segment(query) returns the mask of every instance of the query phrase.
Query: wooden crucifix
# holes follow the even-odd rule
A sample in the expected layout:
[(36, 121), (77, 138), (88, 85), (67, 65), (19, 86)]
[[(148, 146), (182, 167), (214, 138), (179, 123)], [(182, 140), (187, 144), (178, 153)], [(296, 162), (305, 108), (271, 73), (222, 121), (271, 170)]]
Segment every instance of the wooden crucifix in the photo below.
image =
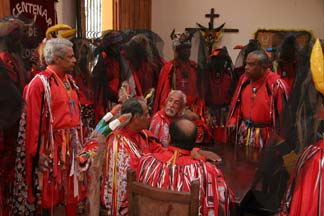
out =
[(214, 19), (219, 17), (220, 15), (215, 13), (214, 8), (211, 8), (210, 12), (209, 14), (205, 14), (205, 17), (210, 19), (209, 23), (208, 24), (208, 28), (198, 23), (197, 24), (199, 28), (185, 28), (185, 30), (193, 33), (199, 30), (202, 32), (203, 32), (203, 36), (205, 43), (207, 46), (209, 50), (209, 54), (211, 53), (213, 45), (216, 42), (220, 39), (220, 36), (222, 32), (227, 33), (235, 33), (239, 32), (239, 29), (228, 28), (224, 28), (225, 24), (226, 23), (224, 23), (219, 26), (215, 28), (214, 27)]
[(214, 8), (211, 8), (211, 10), (210, 14), (205, 14), (205, 17), (210, 19), (209, 24), (208, 22), (209, 29), (213, 29), (214, 27), (214, 19), (219, 17), (219, 14), (215, 14), (214, 12)]

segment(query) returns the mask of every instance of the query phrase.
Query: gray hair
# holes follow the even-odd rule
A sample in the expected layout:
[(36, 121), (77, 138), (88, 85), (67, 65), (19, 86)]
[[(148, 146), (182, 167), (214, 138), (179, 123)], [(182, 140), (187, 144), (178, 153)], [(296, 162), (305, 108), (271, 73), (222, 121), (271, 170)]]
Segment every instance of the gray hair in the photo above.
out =
[(269, 60), (268, 56), (264, 50), (256, 50), (251, 52), (247, 55), (255, 55), (259, 64), (264, 65), (266, 66), (264, 67), (268, 67), (269, 65)]
[(66, 39), (62, 38), (52, 38), (46, 42), (46, 45), (44, 49), (44, 55), (46, 63), (50, 65), (54, 63), (54, 59), (55, 55), (57, 57), (64, 58), (66, 54), (67, 50), (68, 46), (69, 47), (73, 48), (73, 43)]
[(169, 93), (167, 98), (169, 98), (169, 96), (173, 95), (171, 94), (177, 93), (181, 95), (182, 102), (183, 104), (181, 105), (185, 106), (187, 101), (186, 100), (186, 95), (180, 90), (171, 90), (170, 93)]

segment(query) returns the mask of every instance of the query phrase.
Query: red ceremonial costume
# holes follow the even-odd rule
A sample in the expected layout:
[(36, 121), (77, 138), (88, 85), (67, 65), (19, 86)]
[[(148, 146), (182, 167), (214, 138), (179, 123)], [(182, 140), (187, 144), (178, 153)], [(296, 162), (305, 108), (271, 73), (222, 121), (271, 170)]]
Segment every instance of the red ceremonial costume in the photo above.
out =
[(324, 168), (324, 140), (321, 140), (316, 143), (310, 146), (306, 147), (300, 156), (297, 162), (292, 175), (288, 184), (287, 190), (282, 202), (282, 212), (279, 214), (282, 216), (311, 216), (324, 215), (324, 198), (324, 188), (323, 190), (324, 180), (323, 174)]
[[(120, 65), (120, 56), (118, 57), (108, 56), (104, 51), (101, 53), (103, 61), (101, 66), (98, 62), (94, 70), (95, 72), (96, 67), (100, 67), (104, 69), (104, 74), (100, 74), (97, 78), (100, 83), (100, 86), (94, 86), (95, 90), (94, 94), (95, 108), (95, 119), (97, 123), (112, 107), (112, 102), (117, 102), (118, 94), (118, 90), (121, 84), (120, 75), (121, 68)], [(98, 85), (98, 83), (95, 84)]]
[(290, 90), (291, 89), (292, 89), (294, 82), (296, 74), (295, 73), (296, 65), (296, 61), (290, 62), (286, 62), (280, 61), (282, 62), (276, 63), (273, 67), (276, 69), (274, 70), (281, 78), (281, 79), (285, 81)]
[(19, 122), (19, 119), (23, 102), (22, 97), (21, 88), (16, 81), (12, 79), (4, 65), (0, 59), (0, 89), (1, 87), (0, 100), (2, 105), (0, 109), (0, 215), (9, 215), (10, 208), (9, 206), (9, 202), (12, 197), (14, 176), (14, 168), (16, 156), (17, 138)]
[(173, 60), (166, 63), (163, 67), (160, 74), (159, 79), (156, 95), (155, 105), (154, 108), (155, 112), (160, 110), (166, 99), (169, 93), (172, 89), (181, 90), (186, 95), (187, 99), (187, 105), (190, 106), (196, 103), (198, 99), (197, 76), (197, 67), (196, 63), (190, 60), (188, 61), (177, 60)]
[(216, 166), (202, 160), (195, 160), (190, 155), (190, 151), (178, 148), (173, 146), (169, 146), (168, 151), (157, 153), (149, 154), (142, 157), (139, 163), (136, 171), (137, 181), (159, 188), (171, 190), (188, 192), (190, 189), (190, 183), (194, 180), (199, 180), (200, 186), (200, 208), (199, 208), (201, 215), (229, 215), (229, 207), (234, 198), (233, 194), (226, 184), (222, 173)]
[[(79, 171), (76, 161), (76, 156), (82, 151), (82, 136), (80, 122), (81, 121), (79, 99), (77, 93), (78, 88), (70, 75), (63, 75), (52, 66), (48, 66), (47, 69), (36, 76), (25, 89), (24, 94), (24, 98), (27, 103), (20, 122), (19, 142), (17, 154), (15, 192), (14, 215), (26, 215), (27, 208), (23, 208), (28, 205), (25, 198), (27, 198), (29, 203), (37, 204), (37, 208), (46, 208), (50, 209), (60, 204), (65, 205), (67, 214), (74, 215), (79, 201), (85, 198), (85, 177)], [(38, 167), (39, 158), (43, 155), (48, 156), (52, 161), (46, 171), (40, 171)], [(29, 195), (26, 197), (26, 189)]]
[(207, 122), (213, 133), (213, 137), (216, 142), (221, 143), (226, 143), (227, 141), (226, 118), (228, 114), (228, 109), (232, 99), (233, 93), (233, 89), (235, 80), (233, 76), (232, 66), (232, 62), (231, 58), (228, 54), (226, 47), (214, 49), (211, 54), (208, 62), (205, 81), (206, 84), (204, 96), (205, 94), (206, 105), (208, 108)]
[(276, 123), (276, 121), (283, 108), (284, 104), (288, 98), (288, 91), (285, 83), (278, 75), (268, 70), (258, 80), (254, 82), (249, 79), (245, 74), (241, 76), (230, 106), (229, 115), (227, 121), (227, 125), (234, 125), (238, 126), (238, 144), (262, 148), (266, 143)]
[(225, 126), (226, 124), (226, 120), (228, 113), (229, 106), (233, 95), (233, 80), (232, 73), (230, 68), (226, 68), (222, 73), (211, 71), (209, 73), (207, 88), (205, 99), (206, 99), (206, 103), (210, 115), (209, 122), (209, 126), (213, 133), (214, 140), (218, 142), (226, 143), (227, 134)]
[[(9, 127), (0, 131), (0, 147), (1, 151), (0, 156), (0, 188), (1, 186), (0, 195), (1, 195), (0, 199), (1, 205), (3, 208), (0, 213), (3, 211), (7, 213), (8, 208), (7, 206), (9, 198), (12, 194), (12, 183), (14, 180), (14, 167), (16, 155), (17, 139), (19, 121), (17, 121)], [(25, 72), (21, 66), (22, 62), (18, 61), (18, 57), (16, 57), (14, 53), (10, 53), (7, 51), (0, 51), (0, 59), (4, 64), (7, 73), (21, 94), (26, 84)], [(3, 107), (9, 104), (2, 104)]]
[(154, 113), (161, 109), (162, 105), (163, 106), (168, 95), (171, 90), (181, 90), (186, 96), (187, 102), (187, 106), (201, 118), (195, 122), (198, 129), (197, 143), (205, 142), (209, 142), (211, 133), (205, 122), (205, 112), (206, 108), (205, 103), (199, 96), (199, 90), (197, 84), (197, 67), (196, 63), (190, 60), (189, 61), (185, 61), (178, 59), (177, 60), (173, 60), (165, 64), (161, 70), (158, 83), (154, 105)]
[(83, 134), (85, 138), (87, 138), (93, 130), (95, 126), (95, 120), (94, 103), (93, 96), (94, 98), (94, 93), (92, 88), (92, 84), (90, 79), (88, 80), (83, 79), (81, 75), (79, 75), (74, 77), (75, 80), (79, 89), (79, 99), (81, 106), (81, 117), (83, 125)]
[(150, 125), (150, 129), (149, 130), (153, 133), (155, 137), (157, 137), (160, 142), (162, 143), (163, 147), (168, 147), (169, 145), (170, 138), (169, 131), (169, 126), (171, 123), (172, 119), (168, 116), (166, 114), (164, 110), (163, 109), (154, 114), (154, 115), (152, 118)]
[(10, 77), (14, 82), (21, 92), (23, 91), (26, 84), (26, 76), (25, 72), (21, 66), (22, 62), (18, 61), (17, 58), (19, 57), (15, 57), (15, 54), (10, 54), (10, 53), (6, 51), (2, 51), (1, 53), (0, 51), (0, 59), (4, 64)]
[(105, 161), (103, 171), (103, 178), (101, 184), (101, 203), (104, 208), (107, 215), (121, 215), (121, 211), (128, 207), (127, 198), (127, 169), (130, 168), (135, 170), (142, 155), (152, 152), (165, 151), (149, 131), (145, 130), (139, 133), (131, 130), (126, 127), (112, 132), (108, 137), (106, 144), (106, 150)]
[(151, 64), (147, 61), (146, 61), (142, 63), (140, 68), (136, 69), (130, 65), (130, 68), (132, 72), (132, 75), (130, 79), (129, 77), (129, 83), (131, 90), (131, 94), (133, 95), (140, 96), (144, 96), (148, 93), (151, 88), (155, 88), (157, 84), (157, 77), (156, 72)]

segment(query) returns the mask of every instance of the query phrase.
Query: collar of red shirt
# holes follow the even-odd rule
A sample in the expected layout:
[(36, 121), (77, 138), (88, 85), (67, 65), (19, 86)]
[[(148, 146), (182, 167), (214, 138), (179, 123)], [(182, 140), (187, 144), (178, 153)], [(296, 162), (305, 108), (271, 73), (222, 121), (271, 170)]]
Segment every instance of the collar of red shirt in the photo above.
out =
[(64, 73), (61, 72), (53, 66), (52, 65), (48, 65), (47, 68), (48, 70), (52, 72), (57, 74), (61, 79), (64, 77)]

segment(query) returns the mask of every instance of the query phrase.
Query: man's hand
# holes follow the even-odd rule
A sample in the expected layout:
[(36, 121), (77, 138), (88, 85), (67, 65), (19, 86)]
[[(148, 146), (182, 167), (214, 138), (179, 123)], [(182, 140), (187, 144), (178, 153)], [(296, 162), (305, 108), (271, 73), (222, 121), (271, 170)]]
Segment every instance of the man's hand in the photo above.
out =
[(131, 97), (130, 93), (130, 89), (129, 85), (127, 81), (124, 81), (122, 84), (122, 85), (118, 92), (118, 102), (122, 104), (128, 99)]
[(210, 151), (200, 150), (198, 153), (203, 156), (208, 160), (214, 162), (222, 162), (222, 158), (217, 154), (213, 152)]
[(40, 154), (38, 164), (38, 168), (39, 166), (40, 171), (44, 172), (49, 170), (49, 166), (52, 162), (50, 158), (46, 155), (44, 154)]
[(191, 157), (196, 160), (197, 160), (201, 159), (202, 155), (199, 154), (196, 148), (193, 148), (191, 151)]

